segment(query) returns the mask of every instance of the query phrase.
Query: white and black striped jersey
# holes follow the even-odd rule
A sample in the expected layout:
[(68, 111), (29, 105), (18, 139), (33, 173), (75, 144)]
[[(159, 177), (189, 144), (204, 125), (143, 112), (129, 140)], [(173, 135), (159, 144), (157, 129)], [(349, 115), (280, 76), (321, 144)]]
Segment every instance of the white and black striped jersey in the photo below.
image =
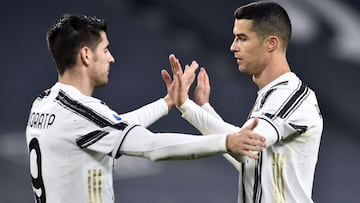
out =
[(160, 99), (137, 110), (124, 114), (119, 115), (101, 101), (93, 97), (83, 95), (74, 87), (57, 82), (53, 87), (37, 97), (32, 106), (26, 130), (26, 138), (30, 159), (30, 169), (34, 194), (36, 202), (65, 203), (69, 202), (109, 203), (114, 202), (113, 181), (113, 173), (114, 159), (123, 154), (148, 158), (153, 160), (172, 159), (189, 159), (218, 154), (226, 152), (226, 134), (215, 135), (213, 139), (206, 139), (202, 136), (195, 136), (171, 133), (161, 133), (155, 134), (144, 128), (164, 115), (168, 113), (168, 108), (164, 100)]
[[(311, 203), (313, 180), (323, 126), (323, 121), (319, 109), (315, 93), (303, 83), (293, 72), (284, 74), (270, 83), (260, 90), (253, 109), (249, 115), (249, 121), (255, 117), (259, 117), (259, 125), (253, 130), (266, 138), (267, 147), (259, 154), (259, 159), (255, 160), (247, 157), (236, 158), (239, 162), (227, 155), (226, 158), (231, 161), (240, 172), (239, 181), (239, 192), (238, 203), (249, 203), (272, 202), (276, 203), (285, 202)], [(184, 105), (179, 108), (183, 114), (182, 116), (192, 124), (204, 134), (237, 131), (239, 128), (220, 120), (215, 112), (206, 110), (209, 109), (209, 104), (205, 105), (206, 108), (201, 108), (191, 101), (187, 101)]]

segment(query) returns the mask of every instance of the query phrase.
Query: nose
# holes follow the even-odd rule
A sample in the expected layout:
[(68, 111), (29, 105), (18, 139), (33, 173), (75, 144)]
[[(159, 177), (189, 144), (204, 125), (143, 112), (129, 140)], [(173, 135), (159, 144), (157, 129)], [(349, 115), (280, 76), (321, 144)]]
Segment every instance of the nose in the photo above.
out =
[(235, 52), (236, 51), (235, 46), (235, 38), (230, 46), (230, 50), (231, 52)]
[(110, 61), (108, 62), (113, 63), (115, 62), (115, 59), (111, 53), (110, 54)]

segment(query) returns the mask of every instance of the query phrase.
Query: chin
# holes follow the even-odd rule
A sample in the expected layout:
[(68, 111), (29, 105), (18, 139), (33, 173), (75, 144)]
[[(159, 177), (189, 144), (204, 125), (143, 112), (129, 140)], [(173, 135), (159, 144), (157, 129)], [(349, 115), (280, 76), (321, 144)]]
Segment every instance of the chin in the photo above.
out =
[(241, 73), (251, 75), (253, 75), (253, 73), (247, 69), (243, 67), (239, 67), (239, 69), (238, 69)]
[(108, 80), (106, 81), (98, 82), (95, 87), (97, 88), (102, 87), (108, 84)]
[(240, 65), (239, 64), (238, 69), (241, 73), (245, 73), (246, 71), (245, 67)]

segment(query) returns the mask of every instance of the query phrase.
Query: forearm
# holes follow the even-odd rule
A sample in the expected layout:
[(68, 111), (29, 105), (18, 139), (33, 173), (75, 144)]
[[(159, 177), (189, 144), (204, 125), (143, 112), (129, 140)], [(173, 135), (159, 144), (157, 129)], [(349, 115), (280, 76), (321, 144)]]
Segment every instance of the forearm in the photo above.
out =
[(136, 110), (120, 115), (123, 119), (129, 122), (134, 124), (138, 124), (144, 127), (147, 127), (162, 117), (168, 114), (168, 106), (164, 99), (160, 99), (156, 101), (155, 101), (140, 108)]
[[(239, 128), (235, 126), (225, 123), (217, 112), (213, 109), (211, 105), (207, 103), (202, 106), (201, 109), (192, 104), (187, 104), (187, 106), (182, 106), (187, 110), (184, 110), (183, 118), (184, 118), (198, 129), (206, 129), (201, 131), (204, 135), (207, 131), (218, 132), (232, 132), (238, 130)], [(241, 165), (240, 161), (244, 158), (240, 155), (238, 155), (237, 159), (236, 159), (228, 153), (224, 153), (223, 155), (225, 159), (229, 161), (237, 170), (240, 170)]]
[(210, 136), (195, 136), (177, 133), (154, 133), (140, 126), (131, 129), (126, 137), (120, 148), (120, 153), (133, 156), (137, 156), (147, 158), (155, 161), (160, 160), (183, 159), (193, 159), (225, 153), (226, 151), (226, 134), (221, 134)]
[(221, 120), (207, 112), (203, 109), (190, 100), (187, 100), (179, 109), (182, 113), (182, 117), (190, 123), (196, 128), (203, 134), (225, 133), (235, 132), (236, 131), (240, 129), (239, 127), (232, 125)]
[(221, 117), (209, 103), (204, 103), (206, 104), (201, 105), (201, 108), (210, 114), (218, 119), (223, 121), (223, 119)]

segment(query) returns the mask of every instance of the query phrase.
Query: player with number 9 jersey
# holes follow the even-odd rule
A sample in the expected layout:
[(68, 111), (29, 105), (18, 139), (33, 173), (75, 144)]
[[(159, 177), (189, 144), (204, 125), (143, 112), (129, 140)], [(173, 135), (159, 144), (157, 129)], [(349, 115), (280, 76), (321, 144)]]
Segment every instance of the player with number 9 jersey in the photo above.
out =
[(165, 100), (160, 99), (132, 112), (119, 115), (98, 99), (84, 95), (72, 86), (58, 83), (37, 97), (32, 106), (27, 125), (26, 136), (30, 159), (30, 169), (33, 189), (36, 202), (64, 203), (69, 202), (114, 202), (113, 181), (113, 172), (114, 160), (122, 154), (147, 158), (153, 160), (176, 159), (190, 159), (219, 154), (226, 152), (226, 134), (219, 134), (210, 139), (202, 139), (206, 137), (188, 135), (177, 133), (153, 133), (145, 128), (169, 112)]

